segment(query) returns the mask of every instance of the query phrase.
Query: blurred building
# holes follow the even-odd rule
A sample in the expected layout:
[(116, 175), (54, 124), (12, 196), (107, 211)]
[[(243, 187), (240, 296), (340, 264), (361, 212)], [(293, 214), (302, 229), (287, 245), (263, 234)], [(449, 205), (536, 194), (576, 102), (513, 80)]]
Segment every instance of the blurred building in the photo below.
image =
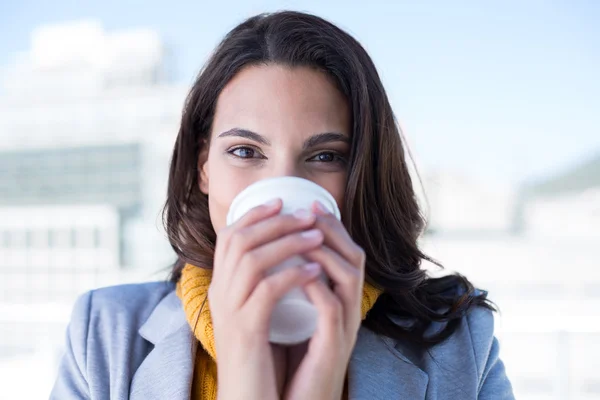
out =
[(581, 164), (550, 179), (530, 184), (525, 187), (523, 191), (524, 204), (523, 209), (524, 216), (528, 221), (527, 234), (535, 236), (544, 236), (550, 238), (569, 238), (576, 241), (583, 241), (590, 240), (596, 244), (600, 242), (600, 154), (585, 161)]
[[(478, 287), (489, 291), (489, 297), (500, 306), (496, 330), (501, 342), (501, 353), (518, 398), (533, 399), (600, 399), (600, 363), (600, 275), (597, 247), (600, 242), (600, 158), (596, 157), (568, 171), (510, 190), (502, 189), (491, 183), (479, 183), (457, 174), (446, 173), (431, 175), (424, 182), (431, 209), (428, 235), (423, 238), (423, 247), (426, 253), (441, 261), (449, 271), (457, 271), (465, 275)], [(446, 273), (432, 268), (436, 273)]]
[[(73, 301), (79, 293), (103, 285), (165, 278), (174, 257), (161, 226), (160, 211), (165, 198), (168, 164), (187, 88), (170, 82), (170, 54), (156, 33), (141, 29), (107, 33), (98, 22), (87, 21), (39, 28), (32, 35), (31, 48), (0, 71), (0, 371), (4, 378), (0, 398), (45, 398), (54, 380), (56, 365)], [(441, 261), (448, 270), (464, 273), (477, 286), (487, 290), (503, 312), (496, 322), (502, 355), (519, 399), (600, 399), (600, 352), (600, 276), (598, 246), (600, 190), (600, 157), (569, 171), (519, 188), (472, 180), (470, 176), (443, 170), (428, 174), (424, 181), (430, 220), (428, 232), (421, 241), (426, 253)], [(36, 376), (36, 385), (31, 385), (31, 375)]]
[[(16, 57), (15, 62), (2, 70), (0, 97), (0, 367), (3, 357), (16, 360), (26, 355), (46, 354), (55, 361), (73, 302), (78, 294), (100, 286), (138, 280), (165, 279), (174, 256), (162, 229), (161, 208), (165, 199), (168, 165), (187, 88), (175, 85), (169, 79), (170, 54), (154, 32), (140, 29), (108, 33), (95, 21), (85, 21), (41, 28), (32, 34), (31, 49)], [(40, 364), (56, 366), (53, 360)], [(19, 386), (19, 378), (10, 381)], [(0, 397), (12, 398), (0, 392)]]
[(104, 205), (91, 205), (45, 206), (35, 206), (21, 207), (1, 207), (0, 212), (0, 230), (2, 234), (2, 256), (0, 266), (4, 278), (0, 282), (0, 302), (10, 305), (34, 305), (42, 307), (70, 302), (78, 294), (103, 281), (108, 282), (114, 279), (120, 268), (118, 239), (120, 227), (119, 215), (114, 208)]
[(475, 235), (485, 236), (503, 234), (511, 230), (513, 223), (513, 215), (516, 197), (515, 189), (490, 182), (478, 182), (468, 175), (446, 171), (435, 171), (426, 175), (423, 183), (429, 209), (428, 216), (429, 220), (428, 231), (433, 234), (441, 234), (446, 236)]

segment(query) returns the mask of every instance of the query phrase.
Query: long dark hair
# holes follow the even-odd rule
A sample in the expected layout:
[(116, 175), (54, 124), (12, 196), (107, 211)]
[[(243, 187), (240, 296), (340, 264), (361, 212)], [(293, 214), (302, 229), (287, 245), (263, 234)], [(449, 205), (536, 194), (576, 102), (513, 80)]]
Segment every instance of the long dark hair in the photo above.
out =
[[(439, 343), (452, 334), (461, 318), (475, 305), (493, 309), (484, 292), (476, 292), (466, 277), (456, 274), (435, 279), (428, 277), (420, 263), (425, 260), (438, 264), (418, 249), (417, 241), (425, 226), (425, 220), (420, 210), (409, 173), (400, 131), (381, 81), (372, 60), (361, 45), (347, 33), (322, 18), (298, 12), (286, 11), (255, 16), (243, 22), (227, 34), (196, 79), (186, 101), (170, 167), (167, 198), (163, 217), (170, 242), (178, 257), (171, 274), (171, 281), (177, 282), (186, 263), (208, 268), (212, 267), (216, 235), (209, 216), (208, 199), (199, 189), (198, 174), (198, 157), (203, 147), (207, 145), (218, 96), (226, 84), (244, 67), (259, 64), (275, 64), (315, 68), (327, 74), (345, 96), (351, 109), (352, 131), (348, 178), (345, 193), (342, 220), (352, 237), (366, 252), (366, 280), (384, 291), (364, 322), (365, 326), (376, 332), (396, 339), (405, 338), (429, 345)], [(433, 321), (444, 322), (444, 328), (433, 335), (424, 334)], [(391, 322), (393, 317), (409, 317), (415, 323), (408, 328)]]

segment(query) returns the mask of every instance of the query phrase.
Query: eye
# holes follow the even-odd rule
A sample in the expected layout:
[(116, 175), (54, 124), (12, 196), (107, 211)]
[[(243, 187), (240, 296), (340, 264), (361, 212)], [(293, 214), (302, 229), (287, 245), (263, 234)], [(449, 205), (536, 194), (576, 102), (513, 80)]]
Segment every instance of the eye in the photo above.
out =
[(339, 162), (343, 162), (345, 160), (340, 155), (335, 152), (327, 151), (329, 152), (322, 152), (312, 157), (309, 161), (313, 161), (325, 163)]
[(240, 158), (245, 159), (258, 158), (257, 155), (258, 152), (254, 149), (250, 147), (245, 146), (241, 146), (230, 150), (229, 153), (234, 156)]

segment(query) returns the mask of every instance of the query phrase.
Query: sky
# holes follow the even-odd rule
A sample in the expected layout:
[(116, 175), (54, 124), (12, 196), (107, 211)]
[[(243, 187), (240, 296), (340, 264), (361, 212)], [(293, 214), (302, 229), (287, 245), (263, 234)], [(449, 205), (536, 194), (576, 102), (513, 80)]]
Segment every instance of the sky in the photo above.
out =
[(600, 2), (592, 0), (478, 2), (474, 1), (279, 1), (182, 1), (128, 0), (80, 1), (69, 0), (37, 1), (0, 1), (0, 68), (10, 63), (16, 53), (29, 49), (31, 31), (38, 26), (91, 18), (100, 20), (107, 31), (135, 28), (149, 28), (158, 31), (173, 55), (174, 80), (188, 86), (213, 48), (228, 31), (245, 18), (260, 12), (288, 9), (312, 12), (330, 20), (356, 37), (365, 47), (375, 62), (419, 168), (426, 171), (444, 170), (468, 175), (479, 180), (511, 185), (544, 178), (581, 163), (600, 152)]

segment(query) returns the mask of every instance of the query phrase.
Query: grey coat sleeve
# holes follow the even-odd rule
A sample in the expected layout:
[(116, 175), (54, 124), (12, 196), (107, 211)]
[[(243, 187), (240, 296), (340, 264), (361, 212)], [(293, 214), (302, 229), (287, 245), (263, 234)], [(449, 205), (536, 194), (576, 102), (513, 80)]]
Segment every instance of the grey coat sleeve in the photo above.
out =
[(90, 399), (90, 395), (86, 369), (87, 359), (87, 341), (89, 326), (89, 320), (92, 292), (89, 292), (79, 297), (74, 306), (66, 334), (65, 352), (61, 360), (56, 381), (50, 395), (50, 400)]
[(478, 393), (478, 400), (514, 400), (514, 396), (511, 384), (507, 376), (503, 362), (499, 357), (499, 342), (494, 336), (486, 364), (484, 368)]

